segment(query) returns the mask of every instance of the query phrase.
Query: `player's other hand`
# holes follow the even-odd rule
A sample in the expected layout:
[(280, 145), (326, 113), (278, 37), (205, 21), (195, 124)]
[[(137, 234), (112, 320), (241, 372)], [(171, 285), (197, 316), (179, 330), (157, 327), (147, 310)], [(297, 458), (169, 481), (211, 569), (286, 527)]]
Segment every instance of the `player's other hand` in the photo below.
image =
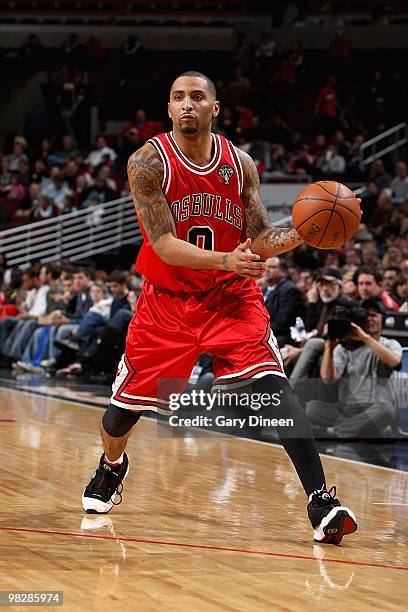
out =
[(251, 252), (250, 248), (251, 240), (249, 237), (246, 241), (237, 246), (234, 251), (225, 255), (225, 270), (233, 271), (242, 276), (256, 280), (256, 279), (261, 278), (266, 268), (266, 263), (260, 260), (260, 256)]

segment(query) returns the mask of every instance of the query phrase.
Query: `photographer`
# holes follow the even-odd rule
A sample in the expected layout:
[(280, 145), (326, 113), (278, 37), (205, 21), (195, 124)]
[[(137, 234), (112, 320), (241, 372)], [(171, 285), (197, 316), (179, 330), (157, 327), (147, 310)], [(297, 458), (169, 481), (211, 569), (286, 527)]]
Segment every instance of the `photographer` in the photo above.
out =
[[(396, 416), (391, 393), (388, 384), (388, 380), (393, 370), (398, 368), (401, 362), (402, 352), (401, 345), (395, 340), (381, 336), (382, 318), (387, 312), (381, 302), (371, 298), (362, 302), (357, 315), (363, 320), (361, 326), (353, 322), (339, 319), (328, 324), (320, 375), (326, 385), (339, 380), (338, 401), (334, 403), (315, 400), (307, 404), (306, 411), (311, 424), (317, 434), (329, 434), (339, 438), (362, 437), (384, 437), (392, 434)], [(348, 323), (349, 334), (345, 328)]]
[(306, 329), (309, 333), (307, 342), (302, 347), (294, 347), (286, 346), (285, 367), (292, 362), (296, 362), (290, 377), (291, 384), (295, 384), (312, 376), (318, 376), (319, 360), (323, 353), (324, 343), (322, 336), (324, 326), (330, 318), (334, 308), (339, 305), (349, 305), (350, 301), (342, 294), (342, 273), (336, 268), (327, 266), (319, 270), (316, 279), (315, 284), (307, 293), (308, 303), (306, 317)]

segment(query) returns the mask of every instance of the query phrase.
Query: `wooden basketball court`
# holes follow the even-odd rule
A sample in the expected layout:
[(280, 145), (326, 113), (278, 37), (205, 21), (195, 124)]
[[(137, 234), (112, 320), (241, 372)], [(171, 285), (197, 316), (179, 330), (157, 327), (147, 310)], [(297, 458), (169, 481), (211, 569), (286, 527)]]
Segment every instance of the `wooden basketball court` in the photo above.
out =
[(310, 526), (305, 513), (306, 497), (283, 450), (278, 446), (209, 434), (198, 437), (165, 437), (162, 424), (143, 418), (128, 446), (131, 469), (124, 487), (124, 502), (107, 516), (84, 515), (81, 505), (82, 490), (97, 465), (101, 450), (97, 428), (103, 411), (65, 401), (0, 388), (0, 456), (2, 464), (0, 526), (1, 555), (0, 590), (64, 591), (64, 610), (262, 611), (267, 610), (406, 610), (408, 597), (408, 473), (330, 458), (323, 458), (329, 485), (336, 483), (340, 500), (353, 509), (359, 520), (359, 532), (344, 539), (342, 546), (314, 545)]

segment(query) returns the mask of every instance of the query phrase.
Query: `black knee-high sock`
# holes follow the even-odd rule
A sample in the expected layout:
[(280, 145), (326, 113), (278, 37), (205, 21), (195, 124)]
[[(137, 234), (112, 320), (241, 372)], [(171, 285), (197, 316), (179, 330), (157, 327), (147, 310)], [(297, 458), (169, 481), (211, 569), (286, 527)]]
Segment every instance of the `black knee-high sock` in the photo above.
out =
[(271, 375), (262, 378), (252, 384), (252, 393), (261, 393), (271, 395), (276, 394), (275, 397), (280, 397), (280, 405), (274, 406), (275, 401), (271, 403), (271, 407), (267, 410), (276, 418), (293, 419), (293, 425), (276, 427), (281, 442), (292, 462), (296, 470), (307, 495), (316, 490), (325, 487), (325, 477), (320, 457), (315, 444), (312, 432), (304, 411), (286, 379)]

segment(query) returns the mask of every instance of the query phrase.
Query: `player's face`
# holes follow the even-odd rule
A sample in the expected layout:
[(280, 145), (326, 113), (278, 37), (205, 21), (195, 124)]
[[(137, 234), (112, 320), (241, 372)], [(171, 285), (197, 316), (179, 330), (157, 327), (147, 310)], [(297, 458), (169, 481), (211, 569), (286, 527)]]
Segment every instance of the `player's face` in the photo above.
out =
[(203, 78), (191, 77), (180, 77), (174, 82), (170, 92), (170, 99), (168, 105), (168, 112), (173, 124), (173, 128), (180, 131), (186, 135), (193, 135), (198, 133), (204, 129), (211, 129), (212, 119), (218, 115), (219, 111), (219, 103), (215, 100), (207, 83)]

